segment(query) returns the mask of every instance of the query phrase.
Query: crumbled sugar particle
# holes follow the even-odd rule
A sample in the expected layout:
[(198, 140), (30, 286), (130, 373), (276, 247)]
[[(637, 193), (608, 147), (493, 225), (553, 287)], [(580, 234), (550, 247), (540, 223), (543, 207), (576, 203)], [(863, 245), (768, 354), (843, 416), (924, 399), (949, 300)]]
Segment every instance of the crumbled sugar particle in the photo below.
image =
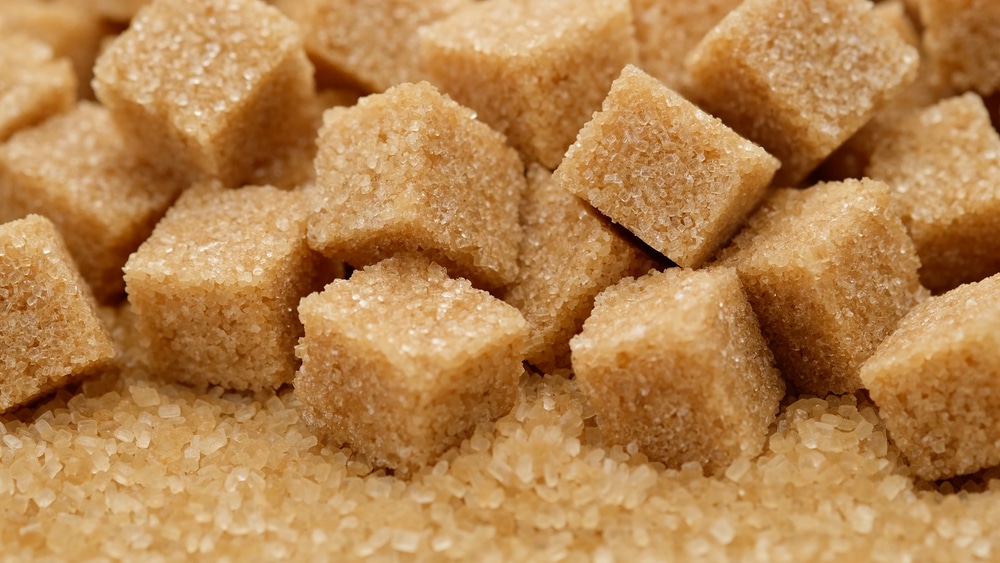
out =
[(629, 65), (614, 82), (601, 110), (583, 128), (553, 177), (560, 186), (584, 199), (613, 221), (623, 226), (653, 248), (683, 267), (698, 267), (727, 242), (762, 197), (779, 163), (758, 146), (742, 137), (639, 69)]
[(9, 221), (33, 213), (47, 216), (56, 224), (84, 278), (100, 301), (120, 300), (124, 293), (122, 268), (128, 258), (149, 235), (156, 223), (186, 184), (173, 175), (156, 171), (136, 156), (114, 127), (106, 109), (89, 102), (82, 102), (71, 111), (53, 118), (41, 125), (22, 132), (0, 147), (0, 221)]
[(1000, 271), (1000, 227), (995, 219), (1000, 210), (1000, 137), (992, 125), (986, 108), (978, 95), (970, 93), (949, 99), (903, 118), (879, 140), (867, 169), (867, 175), (890, 185), (894, 203), (915, 244), (921, 262), (920, 279), (932, 292), (941, 293), (966, 282), (977, 281)]
[(71, 107), (75, 98), (76, 79), (68, 61), (54, 57), (51, 47), (42, 42), (23, 35), (14, 34), (0, 37), (0, 142), (5, 141), (18, 130), (29, 127)]
[(653, 257), (583, 201), (564, 190), (551, 180), (551, 173), (535, 163), (528, 170), (528, 193), (522, 203), (520, 215), (525, 234), (520, 253), (518, 277), (506, 292), (504, 300), (521, 310), (531, 330), (526, 355), (527, 361), (546, 373), (570, 368), (569, 339), (580, 331), (593, 306), (594, 298), (603, 290), (625, 276), (642, 276), (656, 265)]
[(152, 370), (166, 377), (193, 384), (213, 384), (241, 390), (274, 387), (290, 382), (297, 366), (293, 348), (303, 331), (294, 311), (300, 299), (328, 282), (326, 270), (331, 269), (306, 244), (306, 215), (301, 192), (289, 192), (270, 187), (247, 187), (236, 190), (223, 190), (212, 184), (187, 190), (124, 267), (126, 289), (144, 345), (149, 347)]
[(598, 108), (614, 78), (626, 64), (638, 62), (638, 53), (629, 0), (498, 0), (473, 3), (446, 19), (421, 29), (420, 50), (424, 66), (434, 83), (460, 103), (476, 111), (480, 119), (505, 135), (528, 162), (537, 162), (551, 170), (556, 168), (579, 129)]
[(489, 421), (508, 412), (513, 404), (523, 359), (528, 326), (517, 310), (481, 290), (474, 289), (467, 280), (449, 278), (444, 268), (417, 254), (402, 254), (354, 272), (350, 279), (332, 282), (323, 292), (304, 298), (298, 310), (306, 332), (295, 352), (303, 361), (294, 381), (296, 392), (303, 403), (307, 420), (334, 443), (344, 443), (381, 465), (407, 471), (436, 462), (439, 455), (471, 433), (477, 423)]
[(624, 445), (637, 441), (639, 450), (651, 459), (675, 468), (694, 462), (711, 474), (725, 469), (734, 459), (759, 455), (786, 388), (733, 268), (716, 268), (700, 271), (673, 268), (637, 279), (627, 278), (600, 294), (582, 332), (571, 340), (573, 370), (596, 413), (602, 434), (609, 443)]
[(872, 4), (865, 0), (748, 0), (727, 15), (688, 56), (685, 65), (690, 74), (689, 88), (695, 102), (743, 135), (760, 144), (783, 163), (774, 180), (778, 185), (795, 185), (862, 126), (884, 105), (915, 79), (919, 56), (882, 18), (872, 12)]
[(902, 223), (892, 207), (888, 187), (881, 182), (867, 179), (825, 183), (803, 190), (783, 189), (774, 191), (750, 219), (748, 225), (720, 255), (719, 263), (736, 267), (782, 375), (795, 385), (799, 392), (817, 394), (854, 392), (862, 387), (858, 372), (862, 364), (894, 329), (900, 318), (927, 295), (918, 278), (919, 259)]
[[(216, 179), (233, 188), (250, 179), (253, 171), (267, 161), (293, 157), (300, 137), (311, 135), (315, 93), (311, 66), (306, 57), (298, 27), (274, 8), (256, 0), (157, 0), (138, 14), (126, 31), (116, 38), (96, 62), (94, 86), (98, 98), (107, 106), (119, 127), (152, 162), (189, 174), (193, 180)], [(291, 147), (293, 155), (284, 154)]]
[(32, 214), (26, 218), (0, 225), (0, 358), (0, 413), (24, 405), (72, 381), (74, 377), (86, 375), (112, 360), (115, 354), (111, 339), (98, 316), (94, 299), (70, 257), (62, 238), (48, 219)]
[(509, 284), (516, 276), (518, 246), (523, 235), (518, 219), (518, 207), (526, 186), (523, 166), (515, 151), (504, 145), (503, 136), (476, 120), (474, 113), (441, 94), (425, 82), (395, 86), (382, 94), (368, 95), (352, 107), (327, 110), (319, 136), (319, 151), (316, 161), (317, 183), (306, 191), (310, 194), (309, 244), (314, 249), (360, 268), (401, 251), (418, 251), (447, 267), (452, 275), (464, 277), (483, 289), (494, 290)]
[(986, 96), (1000, 89), (1000, 5), (990, 0), (918, 0), (919, 14), (924, 27), (923, 45), (929, 59), (941, 73), (947, 83), (957, 92), (974, 90)]

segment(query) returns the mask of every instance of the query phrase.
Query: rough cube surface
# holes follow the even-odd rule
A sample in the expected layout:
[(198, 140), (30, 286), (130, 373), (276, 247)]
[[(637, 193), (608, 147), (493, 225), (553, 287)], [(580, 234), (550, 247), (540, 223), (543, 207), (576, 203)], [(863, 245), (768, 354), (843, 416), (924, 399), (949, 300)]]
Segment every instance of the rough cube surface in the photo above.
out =
[(690, 91), (700, 106), (779, 158), (783, 164), (775, 179), (776, 183), (793, 186), (869, 120), (873, 113), (915, 78), (919, 55), (882, 18), (872, 13), (871, 3), (864, 0), (748, 0), (722, 20), (691, 53), (685, 62), (691, 78)]
[(418, 251), (484, 289), (494, 290), (512, 282), (516, 274), (518, 246), (523, 234), (518, 221), (518, 207), (526, 185), (523, 166), (515, 151), (504, 145), (503, 136), (476, 120), (474, 114), (441, 94), (428, 83), (398, 85), (382, 94), (368, 96), (351, 108), (335, 108), (325, 113), (316, 163), (317, 182), (310, 192), (312, 212), (309, 223), (309, 243), (314, 249), (358, 267), (371, 264), (402, 250)]
[(726, 242), (761, 199), (779, 163), (758, 146), (742, 137), (639, 69), (628, 65), (614, 82), (601, 110), (580, 132), (576, 141), (555, 173), (556, 180), (563, 188), (581, 197), (615, 222), (625, 227), (648, 245), (684, 267), (697, 267), (710, 257)]
[(529, 168), (529, 189), (521, 208), (521, 221), (525, 229), (525, 236), (520, 249), (518, 278), (508, 289), (504, 300), (520, 309), (531, 330), (526, 356), (526, 360), (545, 373), (570, 368), (569, 339), (579, 332), (592, 309), (595, 297), (606, 288), (626, 276), (641, 276), (655, 266), (654, 260), (628, 237), (587, 204), (552, 181), (550, 173), (537, 164)]
[(0, 142), (5, 141), (18, 130), (32, 126), (53, 115), (69, 109), (75, 100), (76, 80), (70, 63), (63, 59), (54, 59), (52, 51), (48, 45), (23, 35), (0, 36)]
[(517, 310), (483, 291), (472, 288), (467, 280), (449, 278), (445, 269), (418, 255), (402, 254), (355, 272), (349, 280), (336, 280), (323, 291), (303, 299), (299, 311), (306, 333), (296, 351), (303, 363), (293, 382), (307, 421), (334, 441), (344, 443), (378, 464), (405, 472), (435, 461), (441, 453), (460, 442), (480, 422), (489, 421), (510, 411), (516, 397), (528, 327)]
[(698, 271), (675, 268), (634, 279), (627, 278), (600, 295), (582, 333), (571, 340), (573, 366), (577, 379), (598, 416), (598, 422), (605, 439), (614, 444), (626, 445), (633, 441), (652, 460), (674, 467), (698, 461), (708, 473), (714, 473), (738, 458), (759, 455), (785, 389), (734, 269), (714, 268)]
[(897, 331), (887, 338), (862, 368), (861, 376), (886, 423), (893, 441), (907, 458), (914, 473), (924, 479), (935, 480), (974, 472), (1000, 463), (1000, 333), (996, 329), (1000, 311), (1000, 276), (994, 276), (981, 282), (964, 285), (921, 304), (902, 320)]
[(124, 288), (122, 269), (128, 258), (151, 233), (156, 223), (186, 184), (172, 174), (155, 171), (132, 152), (115, 128), (107, 110), (93, 103), (83, 102), (73, 111), (53, 118), (38, 127), (22, 132), (0, 147), (0, 221), (12, 220), (33, 213), (45, 215), (57, 225), (84, 278), (100, 301), (110, 301), (123, 296)]
[(953, 89), (957, 91), (975, 90), (985, 96), (1000, 89), (1000, 4), (992, 0), (919, 0), (920, 15), (924, 28), (924, 48), (928, 57)]
[(459, 102), (475, 110), (483, 121), (504, 134), (529, 162), (538, 162), (551, 170), (556, 168), (580, 128), (598, 108), (614, 78), (626, 64), (638, 61), (629, 0), (499, 0), (473, 4), (442, 21), (421, 30), (421, 52), (426, 70), (439, 87)]
[(306, 58), (298, 27), (274, 8), (255, 0), (159, 0), (140, 12), (127, 31), (121, 34), (100, 57), (95, 68), (95, 88), (98, 98), (108, 107), (120, 128), (153, 162), (190, 174), (194, 180), (217, 179), (227, 186), (241, 186), (264, 161), (285, 158), (282, 150), (313, 130), (314, 90), (311, 65)]
[(1000, 138), (991, 123), (989, 114), (978, 95), (970, 93), (964, 96), (948, 99), (902, 120), (879, 141), (867, 169), (867, 175), (885, 182), (891, 187), (894, 203), (912, 237), (922, 264), (920, 272), (921, 281), (934, 292), (947, 291), (963, 283), (980, 280), (1000, 271), (1000, 224), (996, 219), (1000, 212)]
[(803, 393), (818, 395), (852, 393), (862, 387), (858, 369), (910, 309), (927, 295), (918, 279), (919, 259), (904, 226), (892, 208), (888, 186), (868, 179), (821, 184), (805, 190), (785, 189), (775, 191), (751, 218), (748, 225), (721, 255), (719, 263), (735, 265), (781, 373)]
[(235, 389), (275, 388), (291, 381), (298, 364), (293, 349), (303, 330), (294, 311), (300, 299), (323, 284), (321, 259), (307, 247), (305, 238), (306, 220), (300, 192), (285, 192), (272, 187), (250, 187), (226, 191), (213, 186), (201, 186), (186, 191), (157, 225), (152, 235), (129, 260), (124, 270), (127, 290), (140, 332), (149, 345), (154, 370), (167, 377), (195, 385), (212, 384)]
[(112, 360), (115, 354), (111, 339), (97, 315), (96, 303), (78, 272), (53, 224), (43, 217), (33, 215), (26, 218), (0, 225), (0, 365), (0, 413), (25, 404)]

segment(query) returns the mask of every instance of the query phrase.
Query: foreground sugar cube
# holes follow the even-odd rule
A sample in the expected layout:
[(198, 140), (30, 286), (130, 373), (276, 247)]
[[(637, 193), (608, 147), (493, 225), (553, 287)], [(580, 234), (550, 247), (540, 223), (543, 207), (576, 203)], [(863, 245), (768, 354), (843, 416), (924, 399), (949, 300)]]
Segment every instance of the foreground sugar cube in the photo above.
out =
[(624, 65), (638, 61), (629, 0), (499, 0), (473, 4), (442, 21), (421, 30), (421, 56), (433, 82), (460, 103), (476, 111), (480, 119), (506, 135), (512, 145), (520, 151), (527, 162), (538, 162), (551, 170), (556, 168), (579, 129), (598, 108), (612, 81)]
[(71, 111), (17, 135), (0, 148), (0, 221), (7, 221), (35, 213), (50, 217), (66, 240), (66, 244), (81, 272), (99, 301), (107, 302), (122, 298), (124, 291), (122, 269), (129, 256), (149, 235), (168, 207), (187, 184), (173, 174), (157, 171), (140, 159), (118, 132), (106, 109), (90, 102), (83, 102)]
[(355, 272), (349, 280), (336, 280), (323, 291), (303, 299), (298, 310), (306, 331), (296, 351), (303, 363), (294, 380), (296, 395), (302, 401), (305, 419), (336, 443), (345, 443), (377, 464), (405, 472), (436, 461), (437, 457), (472, 431), (477, 423), (488, 421), (507, 413), (515, 403), (528, 327), (517, 310), (481, 290), (474, 289), (467, 280), (449, 278), (445, 269), (416, 254), (402, 254)]
[(96, 304), (86, 284), (80, 276), (54, 224), (42, 217), (33, 215), (26, 218), (0, 225), (0, 365), (0, 413), (25, 404), (111, 361), (115, 354), (111, 339), (97, 315)]
[(990, 0), (920, 0), (919, 4), (921, 20), (924, 26), (924, 48), (929, 59), (941, 73), (948, 84), (957, 92), (974, 90), (984, 95), (988, 95), (1000, 89), (1000, 4)]
[(320, 257), (309, 249), (305, 241), (306, 217), (300, 192), (289, 192), (270, 187), (251, 187), (225, 191), (211, 184), (186, 191), (124, 267), (129, 301), (137, 318), (137, 328), (149, 345), (153, 370), (167, 377), (194, 385), (212, 384), (234, 389), (276, 388), (291, 381), (298, 363), (293, 348), (303, 332), (294, 310), (300, 299), (323, 284), (324, 267)]
[(698, 267), (726, 242), (760, 200), (779, 165), (778, 161), (758, 146), (742, 137), (642, 71), (630, 65), (613, 84), (602, 108), (582, 130), (554, 175), (560, 186), (586, 200), (610, 219), (626, 228), (651, 247), (683, 267)]
[(626, 276), (641, 276), (655, 266), (654, 258), (587, 204), (560, 187), (553, 181), (549, 172), (538, 165), (529, 167), (529, 189), (521, 208), (521, 221), (525, 228), (525, 236), (521, 248), (518, 278), (508, 289), (504, 300), (521, 310), (531, 329), (526, 355), (526, 360), (545, 373), (570, 368), (569, 339), (579, 332), (592, 309), (595, 297), (606, 288)]
[(597, 416), (604, 439), (623, 446), (633, 442), (650, 458), (675, 468), (689, 462), (699, 462), (706, 471), (713, 474), (741, 456), (750, 457), (759, 455), (785, 389), (736, 273), (732, 268), (714, 268), (698, 271), (674, 268), (637, 279), (627, 278), (600, 295), (582, 333), (571, 340), (573, 369)]
[(311, 65), (306, 58), (297, 26), (274, 8), (255, 0), (158, 0), (139, 13), (127, 31), (121, 34), (100, 57), (95, 68), (95, 90), (98, 98), (107, 106), (125, 135), (153, 162), (188, 174), (195, 180), (216, 179), (233, 188), (244, 183), (261, 162), (286, 157), (281, 149), (296, 146), (296, 140), (312, 132), (314, 88)]
[(898, 330), (886, 339), (861, 370), (861, 377), (887, 426), (893, 441), (907, 458), (914, 473), (924, 479), (935, 480), (973, 472), (1000, 464), (1000, 350), (997, 341), (997, 320), (1000, 316), (1000, 276), (994, 276), (980, 282), (964, 285), (915, 307), (900, 323)]
[(517, 209), (526, 185), (523, 166), (516, 152), (504, 144), (503, 136), (476, 120), (474, 113), (444, 96), (428, 83), (398, 85), (381, 94), (368, 96), (351, 108), (335, 108), (326, 112), (319, 137), (319, 152), (316, 160), (317, 182), (310, 190), (312, 213), (309, 222), (309, 243), (313, 249), (357, 267), (371, 264), (400, 251), (418, 251), (448, 268), (454, 276), (467, 278), (477, 286), (491, 291), (512, 282), (517, 272), (517, 252), (522, 235)]
[(23, 35), (0, 36), (0, 142), (5, 141), (19, 130), (36, 124), (49, 117), (72, 107), (76, 94), (76, 79), (69, 61), (62, 59), (55, 59), (51, 48), (46, 44)]
[(1000, 226), (996, 219), (1000, 211), (1000, 138), (991, 123), (989, 113), (978, 95), (971, 93), (949, 99), (902, 119), (880, 139), (873, 152), (865, 174), (891, 186), (894, 203), (913, 240), (922, 264), (920, 278), (924, 285), (934, 292), (944, 292), (963, 283), (980, 280), (1000, 271)]
[(866, 179), (821, 184), (805, 190), (785, 189), (775, 191), (751, 218), (748, 225), (720, 256), (720, 264), (736, 266), (764, 335), (783, 375), (802, 393), (819, 395), (852, 393), (863, 387), (858, 370), (883, 339), (893, 332), (900, 318), (927, 295), (918, 280), (919, 259), (900, 219), (892, 208), (888, 187), (881, 182)]
[(685, 63), (690, 75), (690, 90), (695, 102), (741, 134), (760, 144), (783, 163), (774, 182), (785, 185), (796, 185), (827, 156), (867, 122), (875, 112), (915, 78), (919, 56), (884, 19), (873, 13), (871, 3), (865, 0), (819, 0), (811, 3), (798, 0), (748, 0), (722, 20), (689, 55)]

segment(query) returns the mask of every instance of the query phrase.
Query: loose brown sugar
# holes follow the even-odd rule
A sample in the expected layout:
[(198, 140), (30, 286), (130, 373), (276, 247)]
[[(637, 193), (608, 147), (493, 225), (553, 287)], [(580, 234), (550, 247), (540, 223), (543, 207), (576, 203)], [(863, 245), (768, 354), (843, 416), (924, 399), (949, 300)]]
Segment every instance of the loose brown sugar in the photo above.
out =
[(613, 221), (623, 226), (653, 248), (683, 267), (697, 267), (712, 256), (731, 236), (761, 199), (779, 163), (758, 146), (740, 136), (644, 72), (630, 65), (613, 84), (602, 108), (581, 131), (553, 176), (560, 186), (584, 199)]
[(573, 370), (597, 416), (599, 427), (607, 443), (632, 447), (668, 467), (678, 468), (687, 463), (696, 463), (712, 474), (726, 469), (734, 460), (759, 455), (786, 389), (735, 271), (731, 267), (696, 271), (674, 268), (635, 279), (628, 277), (600, 294), (582, 332), (571, 340)]
[(303, 330), (294, 311), (300, 299), (327, 282), (323, 259), (306, 245), (306, 215), (301, 192), (285, 192), (272, 187), (250, 187), (227, 191), (210, 184), (186, 191), (124, 267), (129, 302), (137, 318), (138, 329), (151, 353), (152, 370), (167, 378), (195, 385), (221, 385), (233, 389), (275, 388), (291, 381), (298, 364), (293, 349)]
[(307, 420), (334, 443), (344, 443), (377, 464), (404, 472), (436, 463), (438, 456), (473, 432), (477, 423), (488, 422), (510, 411), (516, 397), (518, 380), (522, 374), (527, 325), (517, 310), (481, 290), (475, 290), (467, 280), (449, 278), (445, 269), (416, 254), (402, 254), (355, 272), (349, 280), (334, 281), (322, 292), (303, 299), (299, 311), (306, 333), (296, 351), (303, 363), (293, 382)]
[(518, 277), (508, 289), (503, 299), (521, 311), (528, 323), (530, 331), (526, 360), (545, 373), (571, 368), (569, 339), (580, 331), (593, 306), (594, 298), (603, 290), (625, 276), (642, 276), (655, 266), (655, 258), (638, 246), (586, 203), (560, 187), (551, 178), (551, 173), (534, 163), (528, 170), (528, 192), (521, 206), (520, 215), (525, 234), (518, 260), (519, 270)]
[(19, 130), (36, 124), (51, 116), (71, 108), (75, 98), (76, 79), (71, 66), (67, 60), (54, 58), (51, 48), (46, 44), (25, 35), (16, 34), (0, 37), (0, 144)]
[(526, 162), (537, 162), (551, 170), (557, 167), (578, 130), (599, 107), (612, 82), (623, 66), (638, 60), (629, 0), (498, 0), (471, 4), (445, 20), (422, 29), (420, 47), (424, 66), (435, 84), (460, 103), (475, 110), (481, 120), (507, 136), (509, 143), (520, 151)]
[(690, 90), (695, 102), (744, 136), (760, 144), (783, 163), (774, 181), (780, 185), (795, 185), (870, 119), (874, 112), (897, 96), (898, 92), (915, 79), (919, 54), (873, 11), (871, 3), (864, 0), (748, 0), (722, 20), (689, 55), (685, 64), (691, 76)]
[(318, 251), (360, 268), (401, 251), (418, 251), (450, 269), (451, 274), (469, 279), (478, 287), (494, 291), (513, 281), (517, 271), (517, 249), (523, 234), (518, 221), (518, 207), (526, 185), (523, 165), (514, 150), (504, 145), (503, 136), (476, 120), (474, 113), (442, 95), (428, 83), (398, 85), (381, 94), (365, 97), (354, 107), (328, 110), (318, 139), (319, 151), (316, 161), (318, 181), (310, 190), (309, 245)]
[(90, 102), (82, 102), (73, 110), (17, 135), (0, 147), (0, 222), (20, 218), (32, 213), (46, 216), (56, 224), (83, 276), (100, 302), (120, 300), (124, 295), (123, 266), (128, 258), (150, 234), (154, 226), (186, 184), (174, 176), (153, 170), (134, 153), (115, 129), (106, 109)]
[(928, 58), (940, 72), (947, 83), (957, 92), (974, 90), (983, 95), (988, 95), (1000, 89), (1000, 5), (990, 0), (918, 0), (920, 15), (925, 30), (923, 42)]
[(0, 413), (31, 402), (70, 382), (74, 378), (94, 371), (114, 358), (114, 350), (110, 337), (98, 317), (94, 299), (75, 267), (61, 237), (51, 222), (37, 215), (0, 225), (0, 374)]

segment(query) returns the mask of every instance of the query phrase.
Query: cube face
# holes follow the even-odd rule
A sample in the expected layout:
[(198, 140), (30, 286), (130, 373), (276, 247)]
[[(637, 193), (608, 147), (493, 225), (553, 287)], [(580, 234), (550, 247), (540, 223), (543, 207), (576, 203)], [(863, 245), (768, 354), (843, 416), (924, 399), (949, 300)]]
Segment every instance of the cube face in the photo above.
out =
[[(255, 0), (161, 0), (140, 13), (127, 31), (120, 35), (100, 58), (95, 68), (95, 88), (98, 98), (108, 107), (121, 130), (156, 164), (191, 174), (193, 180), (217, 179), (229, 187), (242, 184), (262, 162), (283, 157), (282, 149), (312, 130), (314, 103), (312, 68), (306, 58), (297, 26), (275, 9)], [(182, 42), (186, 48), (176, 53), (171, 47)]]
[(155, 370), (174, 379), (195, 385), (210, 384), (236, 389), (275, 388), (291, 381), (298, 363), (292, 349), (303, 331), (293, 311), (300, 298), (322, 285), (322, 260), (306, 246), (305, 238), (306, 220), (300, 192), (285, 192), (272, 187), (251, 187), (227, 191), (214, 186), (201, 186), (185, 192), (125, 266), (125, 282), (140, 333), (148, 341)]
[(0, 366), (0, 413), (25, 404), (113, 359), (115, 352), (110, 338), (97, 315), (96, 304), (85, 283), (77, 271), (60, 235), (50, 221), (36, 214), (23, 219), (0, 225), (0, 349), (4, 350)]
[(1000, 16), (1000, 6), (989, 0), (919, 0), (920, 17), (925, 29), (924, 48), (928, 57), (955, 92), (974, 90), (983, 95), (988, 95), (1000, 89)]
[(558, 186), (551, 178), (551, 174), (539, 165), (529, 167), (529, 189), (521, 208), (521, 221), (526, 230), (520, 253), (518, 278), (508, 289), (504, 300), (521, 310), (531, 330), (526, 360), (545, 373), (571, 368), (569, 340), (579, 332), (592, 310), (595, 296), (625, 276), (642, 276), (655, 266), (654, 259), (583, 201)]
[(584, 199), (612, 220), (626, 228), (651, 247), (683, 267), (698, 267), (726, 242), (762, 197), (779, 163), (758, 146), (740, 136), (640, 70), (629, 65), (614, 83), (601, 111), (584, 127), (554, 176), (562, 187)]
[(98, 300), (106, 302), (121, 298), (124, 290), (122, 268), (130, 255), (148, 237), (156, 223), (187, 183), (174, 175), (152, 169), (127, 147), (126, 142), (117, 132), (107, 110), (93, 103), (83, 102), (74, 109), (30, 130), (22, 132), (0, 148), (0, 221), (9, 221), (34, 213), (50, 217), (65, 238), (67, 246)]
[(527, 162), (537, 162), (551, 170), (557, 167), (579, 129), (598, 108), (610, 85), (623, 66), (638, 61), (630, 6), (627, 0), (502, 0), (498, 2), (475, 3), (444, 20), (421, 30), (421, 56), (433, 82), (460, 103), (476, 111), (480, 119), (505, 135)]
[(605, 440), (624, 445), (634, 441), (649, 458), (676, 467), (691, 461), (700, 462), (705, 470), (712, 474), (739, 457), (759, 454), (785, 388), (733, 268), (714, 268), (696, 271), (673, 268), (634, 280), (629, 277), (601, 294), (582, 332), (571, 341), (575, 374), (597, 415)]
[(893, 201), (912, 237), (922, 264), (920, 272), (921, 281), (934, 292), (941, 293), (964, 283), (980, 280), (1000, 271), (1000, 228), (995, 219), (1000, 210), (1000, 138), (991, 123), (989, 114), (978, 95), (971, 93), (946, 100), (901, 120), (876, 146), (866, 172), (870, 177), (884, 181), (892, 188)]
[(445, 269), (416, 254), (402, 254), (354, 272), (350, 279), (332, 282), (323, 292), (304, 298), (298, 310), (306, 332), (296, 351), (303, 363), (293, 382), (308, 421), (334, 441), (345, 443), (379, 464), (405, 472), (427, 464), (472, 431), (476, 424), (507, 413), (514, 404), (527, 332), (526, 322), (516, 310), (480, 290), (473, 289), (467, 280), (450, 279)]
[(964, 285), (915, 307), (900, 323), (898, 330), (885, 341), (863, 367), (861, 376), (878, 408), (894, 442), (906, 457), (915, 475), (931, 481), (969, 473), (1000, 464), (1000, 384), (1000, 361), (996, 322), (1000, 309), (1000, 276), (994, 276), (981, 282)]
[(685, 63), (691, 77), (690, 90), (696, 103), (718, 117), (738, 132), (761, 145), (783, 163), (774, 181), (780, 185), (796, 185), (829, 154), (866, 123), (873, 113), (915, 78), (919, 55), (881, 18), (871, 12), (871, 3), (861, 0), (827, 0), (805, 3), (798, 0), (749, 0), (728, 15), (691, 53)]
[(32, 126), (53, 115), (69, 109), (75, 100), (76, 80), (68, 60), (55, 60), (51, 48), (40, 42), (22, 35), (11, 35), (0, 38), (0, 142), (4, 142), (12, 135), (21, 129)]
[(927, 296), (917, 277), (919, 263), (913, 244), (892, 208), (887, 185), (867, 179), (821, 184), (805, 190), (783, 189), (772, 194), (750, 220), (748, 226), (721, 255), (720, 264), (735, 265), (781, 373), (803, 393), (818, 395), (852, 393), (862, 387), (858, 369), (910, 309)]
[(428, 83), (397, 85), (383, 94), (368, 96), (352, 107), (328, 110), (319, 139), (319, 153), (316, 160), (317, 184), (308, 190), (312, 206), (309, 224), (309, 244), (316, 250), (359, 267), (379, 261), (401, 251), (418, 251), (448, 268), (453, 275), (469, 279), (478, 287), (494, 290), (512, 282), (517, 272), (517, 253), (522, 234), (517, 210), (526, 185), (521, 162), (514, 150), (504, 145), (502, 136), (474, 119), (474, 113), (441, 95)]

